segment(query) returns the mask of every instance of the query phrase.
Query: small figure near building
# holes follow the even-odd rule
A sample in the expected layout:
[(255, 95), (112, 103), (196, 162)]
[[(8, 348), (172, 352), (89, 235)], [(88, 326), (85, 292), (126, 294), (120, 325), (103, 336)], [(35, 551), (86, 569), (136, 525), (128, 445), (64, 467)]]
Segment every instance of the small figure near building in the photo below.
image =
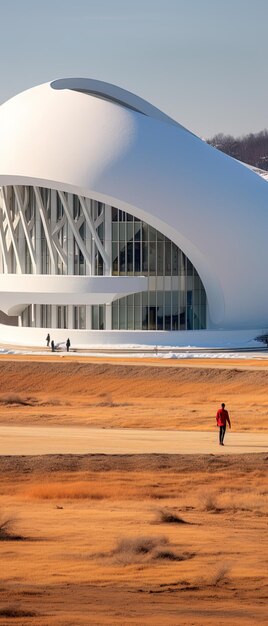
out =
[(66, 347), (68, 353), (70, 348), (71, 343), (69, 337), (66, 342)]
[(228, 423), (230, 430), (231, 428), (231, 424), (228, 412), (225, 408), (225, 404), (223, 403), (222, 402), (221, 407), (217, 412), (216, 417), (217, 426), (219, 427), (219, 445), (224, 445), (224, 442), (223, 444), (226, 428), (226, 423)]
[(52, 352), (55, 352), (55, 344), (53, 339), (51, 342), (51, 348)]
[(47, 346), (48, 348), (50, 344), (50, 334), (48, 333), (46, 338)]

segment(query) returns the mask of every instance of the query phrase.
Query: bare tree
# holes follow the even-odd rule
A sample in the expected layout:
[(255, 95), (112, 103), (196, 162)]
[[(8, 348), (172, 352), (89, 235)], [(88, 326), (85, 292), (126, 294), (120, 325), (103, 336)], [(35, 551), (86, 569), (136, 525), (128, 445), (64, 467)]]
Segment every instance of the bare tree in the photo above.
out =
[(268, 171), (268, 130), (265, 129), (255, 134), (251, 133), (247, 135), (236, 138), (230, 135), (225, 135), (222, 133), (218, 133), (206, 142), (225, 153), (241, 161)]

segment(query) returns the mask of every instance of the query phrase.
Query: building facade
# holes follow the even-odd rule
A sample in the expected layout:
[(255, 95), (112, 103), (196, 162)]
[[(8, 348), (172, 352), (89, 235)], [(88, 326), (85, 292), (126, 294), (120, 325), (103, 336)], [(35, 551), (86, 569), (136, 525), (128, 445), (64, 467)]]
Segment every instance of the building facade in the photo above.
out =
[(251, 340), (267, 326), (268, 298), (263, 281), (266, 272), (267, 183), (246, 167), (214, 149), (143, 100), (116, 87), (86, 79), (62, 79), (24, 92), (2, 105), (0, 112), (1, 145), (0, 150), (0, 245), (0, 310), (12, 319), (12, 326), (0, 324), (0, 340), (12, 339), (18, 343), (41, 343), (46, 331), (53, 333), (59, 341), (68, 333), (74, 345), (105, 344), (222, 345), (226, 342), (241, 344)]

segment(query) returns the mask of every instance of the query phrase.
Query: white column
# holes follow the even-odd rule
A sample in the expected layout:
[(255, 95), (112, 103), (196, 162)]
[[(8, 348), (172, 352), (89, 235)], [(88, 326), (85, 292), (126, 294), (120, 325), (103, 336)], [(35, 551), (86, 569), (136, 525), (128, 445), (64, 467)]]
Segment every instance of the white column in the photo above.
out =
[(34, 203), (35, 229), (35, 239), (36, 261), (36, 270), (37, 274), (42, 274), (42, 248), (44, 244), (45, 246), (45, 240), (43, 243), (41, 240), (41, 220), (40, 213), (37, 207), (36, 198), (36, 197), (33, 193), (32, 198), (32, 200)]
[(92, 329), (92, 307), (91, 305), (87, 305), (86, 308), (86, 328), (90, 330)]
[[(67, 239), (66, 244), (67, 250), (66, 248), (67, 258), (67, 274), (69, 275), (73, 275), (74, 273), (74, 236), (72, 231), (69, 225), (68, 220), (66, 225), (67, 231)], [(67, 197), (67, 201), (70, 208), (70, 212), (73, 218), (73, 210), (74, 212), (73, 203), (73, 194), (68, 193)]]
[[(51, 223), (50, 225), (51, 229), (51, 233), (53, 232), (57, 222), (57, 193), (54, 189), (51, 192)], [(51, 305), (51, 329), (57, 328), (57, 309), (55, 305)], [(56, 255), (56, 261), (55, 274), (59, 273), (58, 272), (57, 264), (58, 262), (58, 255)], [(53, 340), (53, 335), (52, 338)]]
[(41, 327), (41, 305), (35, 305), (35, 326), (39, 328)]
[(56, 323), (58, 322), (57, 317), (57, 307), (54, 305), (52, 305), (51, 308), (51, 327), (52, 329), (57, 328), (58, 324)]
[(68, 328), (73, 329), (74, 327), (74, 306), (72, 305), (68, 305), (67, 309), (68, 311)]
[(105, 329), (107, 330), (111, 330), (112, 328), (112, 305), (110, 304), (106, 304), (105, 307)]
[(109, 263), (105, 263), (104, 274), (111, 276), (112, 274), (112, 217), (111, 206), (105, 204), (104, 215), (104, 244), (107, 257)]
[[(109, 260), (109, 264), (105, 263), (104, 270), (105, 275), (112, 276), (112, 213), (111, 206), (105, 204), (104, 215), (104, 244), (107, 257)], [(112, 329), (112, 304), (106, 304), (105, 309), (105, 327), (107, 331)]]

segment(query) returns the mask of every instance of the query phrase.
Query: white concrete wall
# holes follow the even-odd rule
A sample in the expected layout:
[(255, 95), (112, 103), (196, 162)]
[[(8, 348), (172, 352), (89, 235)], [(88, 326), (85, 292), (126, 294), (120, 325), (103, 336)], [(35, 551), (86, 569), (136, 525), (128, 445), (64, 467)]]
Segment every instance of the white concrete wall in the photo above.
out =
[(4, 313), (12, 315), (18, 315), (30, 304), (74, 305), (111, 303), (114, 300), (132, 293), (138, 293), (147, 290), (148, 286), (148, 278), (141, 276), (69, 276), (55, 275), (5, 274), (0, 276), (0, 308)]

